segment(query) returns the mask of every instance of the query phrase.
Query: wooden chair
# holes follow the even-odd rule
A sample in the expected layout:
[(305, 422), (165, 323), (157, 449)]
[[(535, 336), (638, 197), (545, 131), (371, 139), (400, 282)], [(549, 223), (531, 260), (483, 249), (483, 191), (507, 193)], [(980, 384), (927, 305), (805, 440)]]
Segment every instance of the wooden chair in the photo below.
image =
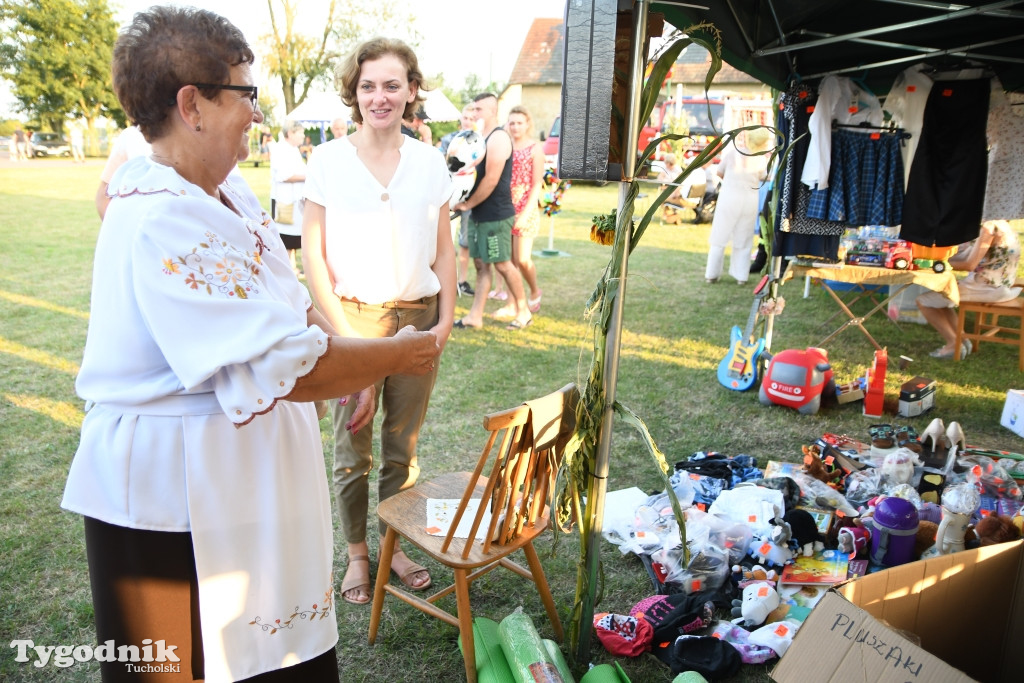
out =
[[(390, 594), (412, 606), (459, 629), (465, 663), (467, 682), (477, 681), (469, 589), (471, 581), (501, 566), (533, 581), (559, 640), (563, 637), (563, 629), (533, 541), (549, 527), (549, 499), (562, 450), (573, 430), (578, 391), (572, 383), (556, 392), (508, 410), (487, 415), (482, 422), (489, 435), (474, 471), (448, 474), (407, 489), (379, 503), (378, 515), (388, 528), (381, 546), (369, 628), (369, 643), (375, 642), (386, 595)], [(395, 541), (401, 538), (413, 544), (435, 561), (452, 569), (455, 583), (424, 598), (388, 582)], [(446, 501), (453, 514), (445, 535), (433, 535), (443, 529), (428, 527), (428, 500)], [(458, 611), (455, 615), (435, 604), (438, 600), (454, 592)], [(522, 548), (529, 569), (509, 560), (509, 555)], [(469, 527), (465, 538), (455, 535), (460, 525)]]
[[(1024, 297), (1019, 296), (1015, 299), (998, 303), (972, 302), (960, 302), (954, 351), (954, 360), (961, 361), (961, 346), (965, 339), (971, 340), (975, 349), (980, 348), (982, 341), (1017, 346), (1019, 371), (1024, 372), (1024, 302)], [(973, 327), (971, 331), (967, 331), (966, 316), (968, 312), (974, 313)], [(1016, 320), (1016, 326), (1009, 326), (1000, 320), (1004, 318)], [(1019, 287), (1024, 286), (1024, 280), (1019, 280), (1014, 284)]]

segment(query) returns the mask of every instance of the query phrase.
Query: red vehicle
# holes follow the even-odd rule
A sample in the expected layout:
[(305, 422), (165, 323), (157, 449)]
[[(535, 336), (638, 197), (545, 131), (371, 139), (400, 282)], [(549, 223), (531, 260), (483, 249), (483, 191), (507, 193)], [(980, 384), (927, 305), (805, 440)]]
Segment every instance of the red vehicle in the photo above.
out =
[(898, 240), (893, 247), (888, 250), (885, 263), (885, 268), (904, 270), (911, 269), (913, 264), (913, 251), (910, 243), (903, 240)]
[[(686, 121), (689, 136), (693, 138), (687, 147), (697, 152), (705, 148), (710, 139), (725, 131), (725, 101), (714, 99), (685, 99), (680, 101), (679, 115)], [(676, 112), (676, 100), (667, 100), (654, 109), (647, 123), (640, 131), (638, 150), (642, 153), (653, 138), (669, 132), (670, 117)], [(664, 152), (669, 151), (667, 143), (663, 143), (662, 147), (655, 156), (660, 159)]]
[(763, 405), (779, 405), (793, 408), (801, 414), (816, 414), (820, 407), (822, 394), (832, 395), (836, 392), (833, 374), (826, 350), (809, 346), (806, 350), (789, 349), (780, 352), (771, 357), (759, 390), (759, 402)]
[(560, 134), (560, 117), (555, 117), (550, 131), (544, 141), (542, 146), (542, 150), (550, 165), (554, 165), (559, 150)]

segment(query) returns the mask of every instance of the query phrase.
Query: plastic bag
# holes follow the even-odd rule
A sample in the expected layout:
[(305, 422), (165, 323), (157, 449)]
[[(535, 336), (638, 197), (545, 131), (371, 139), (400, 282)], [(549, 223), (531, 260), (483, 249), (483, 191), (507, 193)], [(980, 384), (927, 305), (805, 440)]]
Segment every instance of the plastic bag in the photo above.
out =
[(863, 507), (870, 499), (882, 494), (882, 473), (876, 468), (870, 467), (853, 473), (846, 477), (845, 484), (845, 495), (849, 503), (857, 507)]
[(709, 513), (732, 521), (746, 524), (756, 536), (771, 532), (771, 520), (784, 512), (783, 494), (779, 490), (756, 486), (744, 486), (722, 492), (708, 510)]
[(966, 481), (973, 483), (979, 488), (979, 492), (988, 495), (1015, 500), (1022, 500), (1021, 488), (1008, 472), (990, 457), (978, 455), (970, 455), (958, 460), (959, 466), (967, 468)]

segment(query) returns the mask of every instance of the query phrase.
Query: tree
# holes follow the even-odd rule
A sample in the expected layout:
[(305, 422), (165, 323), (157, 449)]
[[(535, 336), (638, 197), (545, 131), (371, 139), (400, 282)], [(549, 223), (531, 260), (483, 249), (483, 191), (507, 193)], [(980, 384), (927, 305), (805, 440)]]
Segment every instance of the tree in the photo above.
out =
[[(322, 31), (314, 37), (303, 33), (297, 25), (299, 4), (297, 0), (267, 0), (272, 32), (262, 39), (266, 49), (265, 63), (270, 75), (280, 78), (284, 97), (285, 111), (289, 113), (306, 99), (312, 85), (318, 82), (326, 84), (332, 82), (333, 68), (339, 59), (367, 37), (380, 34), (380, 26), (389, 26), (388, 35), (408, 36), (410, 45), (414, 46), (418, 35), (412, 27), (414, 18), (411, 14), (403, 15), (396, 9), (396, 0), (350, 0), (338, 11), (336, 0), (330, 0)], [(303, 3), (304, 14), (309, 15), (309, 3)], [(275, 5), (280, 5), (279, 12), (275, 13)]]
[(280, 78), (284, 97), (285, 110), (288, 114), (305, 99), (312, 83), (324, 77), (335, 54), (327, 49), (336, 10), (336, 0), (331, 0), (322, 35), (316, 39), (297, 33), (296, 20), (298, 9), (298, 0), (280, 0), (282, 24), (275, 13), (273, 0), (267, 0), (272, 32), (265, 40), (268, 50), (266, 65), (271, 74)]
[(3, 43), (0, 47), (0, 67), (3, 77), (12, 82), (12, 91), (19, 104), (19, 109), (56, 132), (62, 133), (66, 117), (84, 118), (88, 126), (87, 137), (89, 154), (99, 154), (95, 123), (101, 115), (123, 119), (123, 114), (112, 90), (110, 71), (112, 48), (117, 36), (117, 26), (106, 0), (32, 0), (25, 2), (3, 1), (0, 5), (0, 18), (4, 25)]

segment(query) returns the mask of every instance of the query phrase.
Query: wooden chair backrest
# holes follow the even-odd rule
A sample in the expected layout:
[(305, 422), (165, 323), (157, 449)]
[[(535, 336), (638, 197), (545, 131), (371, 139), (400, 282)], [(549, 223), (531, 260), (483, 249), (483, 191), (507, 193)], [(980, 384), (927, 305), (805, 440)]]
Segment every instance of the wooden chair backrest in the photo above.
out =
[[(485, 416), (483, 422), (488, 438), (453, 518), (442, 546), (442, 552), (446, 552), (482, 477), (486, 483), (461, 556), (466, 559), (475, 543), (482, 543), (483, 552), (489, 552), (493, 544), (504, 545), (514, 540), (525, 528), (534, 526), (545, 516), (548, 498), (559, 462), (563, 440), (555, 436), (563, 435), (575, 414), (576, 388), (571, 383), (554, 394), (561, 394), (562, 406), (559, 425), (543, 443), (535, 443), (535, 432), (531, 407), (526, 404)], [(482, 541), (475, 537), (489, 511), (491, 518)]]

